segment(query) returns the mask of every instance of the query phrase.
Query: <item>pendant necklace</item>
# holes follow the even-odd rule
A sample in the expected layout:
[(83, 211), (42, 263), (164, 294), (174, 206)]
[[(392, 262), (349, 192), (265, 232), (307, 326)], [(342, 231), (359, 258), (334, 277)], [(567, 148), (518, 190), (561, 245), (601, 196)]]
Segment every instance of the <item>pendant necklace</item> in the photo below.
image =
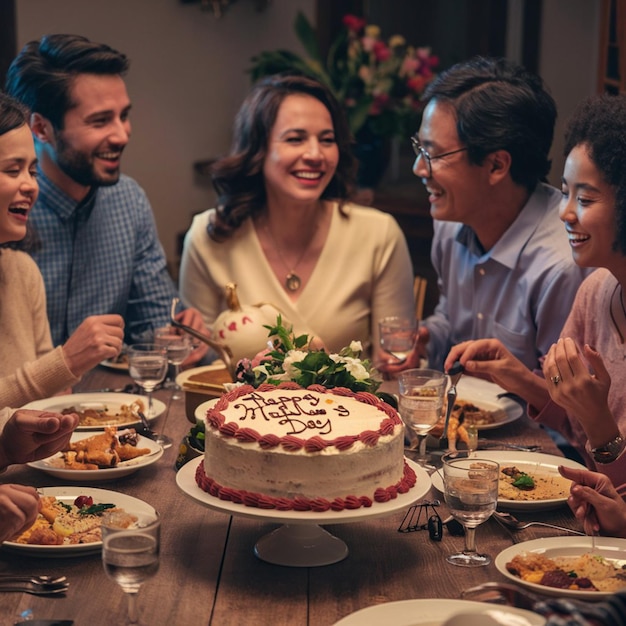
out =
[(287, 273), (285, 277), (284, 285), (289, 292), (295, 292), (300, 289), (302, 282), (300, 277), (295, 271), (308, 252), (317, 230), (314, 231), (312, 236), (307, 245), (298, 259), (291, 269), (289, 265), (286, 261), (267, 223), (266, 222), (265, 228), (283, 265), (287, 268)]

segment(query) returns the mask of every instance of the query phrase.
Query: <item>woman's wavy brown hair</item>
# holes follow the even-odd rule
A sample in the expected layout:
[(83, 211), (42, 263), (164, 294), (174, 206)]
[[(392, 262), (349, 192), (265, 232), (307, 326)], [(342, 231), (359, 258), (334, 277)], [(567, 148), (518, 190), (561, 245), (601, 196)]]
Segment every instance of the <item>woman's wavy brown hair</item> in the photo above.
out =
[(209, 236), (216, 241), (225, 241), (248, 218), (262, 211), (266, 203), (263, 167), (268, 148), (268, 141), (281, 104), (287, 96), (304, 94), (319, 100), (330, 112), (339, 153), (338, 165), (334, 176), (322, 194), (321, 199), (337, 199), (342, 203), (348, 196), (354, 184), (356, 169), (356, 162), (351, 149), (352, 139), (343, 110), (331, 92), (322, 84), (305, 76), (290, 74), (278, 74), (263, 79), (256, 83), (242, 105), (235, 118), (233, 142), (230, 153), (213, 164), (211, 168), (212, 183), (218, 195), (215, 220), (208, 225)]

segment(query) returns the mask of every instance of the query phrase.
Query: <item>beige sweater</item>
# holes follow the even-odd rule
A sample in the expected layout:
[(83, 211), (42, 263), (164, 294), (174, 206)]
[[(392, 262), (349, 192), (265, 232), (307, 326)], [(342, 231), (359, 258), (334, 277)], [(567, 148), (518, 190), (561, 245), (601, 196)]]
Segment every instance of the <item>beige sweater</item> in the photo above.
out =
[(0, 407), (18, 407), (31, 401), (48, 397), (75, 384), (79, 379), (72, 374), (65, 361), (61, 347), (53, 348), (46, 311), (45, 291), (42, 277), (34, 261), (25, 252), (3, 249), (0, 254)]
[(393, 217), (375, 209), (349, 204), (344, 207), (348, 217), (342, 217), (335, 205), (328, 236), (313, 273), (296, 302), (291, 301), (282, 284), (278, 281), (265, 256), (251, 220), (246, 220), (230, 239), (223, 243), (216, 243), (209, 238), (206, 229), (212, 209), (196, 216), (186, 236), (181, 268), (180, 291), (187, 304), (198, 309), (209, 327), (227, 306), (224, 294), (224, 284), (235, 281), (242, 306), (263, 302), (273, 304), (299, 335), (304, 333), (321, 338), (329, 352), (334, 352), (356, 340), (361, 341), (367, 356), (378, 343), (378, 320), (387, 316), (413, 317), (415, 309), (412, 289), (413, 271), (405, 237)]

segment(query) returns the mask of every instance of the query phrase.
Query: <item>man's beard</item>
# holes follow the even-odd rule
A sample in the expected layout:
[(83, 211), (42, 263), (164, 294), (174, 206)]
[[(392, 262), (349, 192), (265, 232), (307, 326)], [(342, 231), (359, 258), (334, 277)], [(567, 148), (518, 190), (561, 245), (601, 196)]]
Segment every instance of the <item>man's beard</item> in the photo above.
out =
[(110, 186), (116, 184), (119, 179), (120, 173), (119, 169), (115, 172), (105, 177), (100, 176), (96, 172), (93, 164), (88, 155), (82, 152), (75, 150), (64, 140), (62, 132), (57, 133), (57, 150), (56, 154), (58, 167), (68, 176), (81, 185), (86, 187), (103, 186)]

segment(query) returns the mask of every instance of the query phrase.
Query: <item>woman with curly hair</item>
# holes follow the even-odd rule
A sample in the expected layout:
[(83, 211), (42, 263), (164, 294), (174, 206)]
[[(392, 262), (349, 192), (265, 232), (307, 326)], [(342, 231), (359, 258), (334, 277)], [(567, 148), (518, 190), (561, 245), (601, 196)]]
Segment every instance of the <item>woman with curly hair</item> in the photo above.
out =
[(512, 356), (499, 341), (490, 339), (459, 344), (452, 349), (444, 365), (447, 369), (459, 358), (468, 373), (489, 378), (528, 401), (530, 417), (562, 433), (583, 458), (588, 467), (608, 476), (618, 488), (626, 482), (626, 398), (624, 387), (626, 380), (626, 204), (626, 95), (614, 96), (602, 95), (590, 99), (579, 106), (569, 122), (566, 134), (565, 153), (567, 157), (562, 178), (562, 196), (560, 216), (565, 225), (574, 259), (579, 266), (597, 268), (581, 285), (558, 342), (551, 347), (543, 364), (543, 377), (535, 375)]
[(331, 353), (355, 340), (360, 340), (367, 355), (378, 342), (377, 319), (391, 315), (414, 316), (412, 290), (413, 274), (406, 241), (395, 220), (386, 213), (346, 202), (353, 182), (355, 165), (350, 146), (351, 137), (341, 107), (326, 87), (307, 77), (277, 74), (256, 83), (235, 118), (233, 145), (229, 155), (216, 162), (211, 170), (218, 197), (217, 207), (196, 217), (186, 237), (181, 268), (181, 297), (200, 311), (209, 326), (226, 307), (224, 285), (235, 281), (241, 303), (271, 302), (293, 326), (297, 334), (305, 333), (319, 338)]

